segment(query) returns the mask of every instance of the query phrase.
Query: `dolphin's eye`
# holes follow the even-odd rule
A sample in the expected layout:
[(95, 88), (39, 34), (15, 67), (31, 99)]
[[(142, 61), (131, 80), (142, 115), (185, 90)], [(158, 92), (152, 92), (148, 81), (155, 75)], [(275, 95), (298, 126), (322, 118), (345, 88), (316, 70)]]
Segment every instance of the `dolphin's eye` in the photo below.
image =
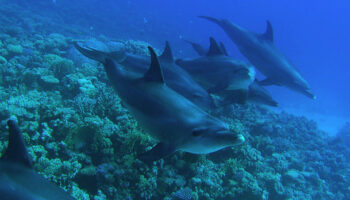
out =
[(196, 128), (192, 130), (192, 135), (195, 137), (197, 137), (201, 135), (205, 132), (206, 129), (202, 128)]
[(195, 129), (192, 133), (193, 136), (197, 137), (201, 135), (201, 131), (197, 131)]

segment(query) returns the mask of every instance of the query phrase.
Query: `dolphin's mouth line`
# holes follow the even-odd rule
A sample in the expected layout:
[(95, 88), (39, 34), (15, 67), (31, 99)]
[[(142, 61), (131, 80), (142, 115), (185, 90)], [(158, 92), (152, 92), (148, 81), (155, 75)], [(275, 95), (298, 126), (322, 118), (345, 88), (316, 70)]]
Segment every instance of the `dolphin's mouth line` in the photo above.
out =
[(247, 72), (248, 75), (249, 71), (249, 70), (245, 68), (240, 68), (236, 70), (234, 70), (234, 73), (243, 72)]

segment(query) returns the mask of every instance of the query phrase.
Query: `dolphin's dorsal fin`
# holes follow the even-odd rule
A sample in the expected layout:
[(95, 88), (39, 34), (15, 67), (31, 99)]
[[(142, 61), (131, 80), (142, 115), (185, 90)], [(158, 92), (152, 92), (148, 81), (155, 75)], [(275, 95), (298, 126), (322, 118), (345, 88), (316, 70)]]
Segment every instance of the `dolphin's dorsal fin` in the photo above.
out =
[(207, 54), (207, 56), (213, 56), (224, 55), (217, 43), (214, 38), (210, 37), (210, 46), (209, 50)]
[(160, 59), (170, 62), (174, 62), (172, 51), (170, 45), (168, 41), (166, 41), (166, 44), (163, 52), (159, 58)]
[(261, 35), (261, 38), (268, 41), (273, 42), (273, 29), (271, 24), (269, 20), (267, 20), (267, 27), (265, 33)]
[(220, 48), (224, 55), (228, 56), (228, 54), (226, 48), (222, 42), (220, 42)]
[(11, 119), (9, 120), (8, 120), (7, 124), (9, 128), (9, 139), (8, 146), (5, 152), (1, 158), (2, 161), (10, 162), (12, 163), (16, 163), (24, 166), (30, 168), (32, 167), (32, 163), (29, 157), (29, 155), (26, 148), (24, 144), (23, 138), (18, 126), (15, 120)]
[(150, 67), (146, 73), (144, 75), (144, 80), (146, 81), (150, 81), (155, 82), (164, 83), (164, 80), (162, 70), (159, 61), (155, 52), (152, 47), (149, 46), (148, 49), (150, 53), (151, 57), (151, 62)]
[(204, 49), (200, 44), (193, 42), (192, 42), (188, 40), (183, 40), (186, 42), (190, 44), (191, 44), (192, 48), (196, 51), (199, 56), (204, 56), (207, 52), (208, 51)]

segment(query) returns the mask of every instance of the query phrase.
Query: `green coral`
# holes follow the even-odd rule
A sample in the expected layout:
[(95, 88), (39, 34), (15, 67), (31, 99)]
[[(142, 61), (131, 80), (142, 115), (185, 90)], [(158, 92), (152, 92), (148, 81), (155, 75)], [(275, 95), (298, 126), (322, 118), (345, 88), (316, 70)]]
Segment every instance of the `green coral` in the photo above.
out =
[[(149, 54), (147, 47), (152, 45), (149, 44), (149, 43), (142, 41), (130, 40), (128, 40), (124, 42), (124, 47), (126, 51), (132, 54), (139, 55), (143, 55), (148, 56)], [(160, 53), (158, 52), (160, 51), (156, 50), (157, 53)]]
[[(1, 56), (0, 57), (0, 64), (4, 64), (7, 63), (7, 59)], [(1, 53), (0, 52), (0, 54), (1, 54)]]
[(50, 48), (55, 48), (61, 50), (68, 48), (68, 42), (66, 37), (61, 34), (57, 33), (51, 33), (48, 38), (48, 42), (47, 43), (53, 47)]
[(157, 186), (156, 178), (155, 177), (151, 177), (147, 178), (143, 175), (140, 175), (139, 178), (137, 186), (138, 192), (139, 190), (139, 195), (141, 199), (150, 199), (152, 198), (154, 193), (152, 192), (156, 190)]
[(89, 96), (92, 96), (96, 94), (97, 92), (97, 91), (91, 80), (91, 79), (84, 78), (82, 79), (78, 79), (79, 88), (81, 92)]
[(75, 66), (73, 62), (74, 61), (68, 60), (70, 59), (63, 58), (55, 54), (48, 54), (43, 57), (44, 62), (48, 65), (53, 72), (56, 78), (61, 79), (65, 76), (74, 72), (75, 71)]
[(10, 44), (8, 45), (7, 46), (7, 51), (12, 55), (18, 55), (23, 53), (23, 47), (21, 45), (17, 44)]
[(45, 38), (39, 38), (35, 41), (34, 46), (36, 46), (36, 48), (43, 52), (48, 52), (56, 54), (60, 54), (64, 53), (62, 51), (67, 49), (69, 46), (68, 42), (68, 38), (58, 33), (53, 33), (49, 35)]
[(74, 198), (81, 200), (90, 200), (89, 194), (86, 193), (86, 192), (79, 188), (80, 187), (76, 184), (74, 182), (72, 187), (71, 191), (72, 189), (71, 193)]
[(9, 53), (7, 50), (8, 49), (0, 48), (0, 55), (4, 57), (7, 57)]

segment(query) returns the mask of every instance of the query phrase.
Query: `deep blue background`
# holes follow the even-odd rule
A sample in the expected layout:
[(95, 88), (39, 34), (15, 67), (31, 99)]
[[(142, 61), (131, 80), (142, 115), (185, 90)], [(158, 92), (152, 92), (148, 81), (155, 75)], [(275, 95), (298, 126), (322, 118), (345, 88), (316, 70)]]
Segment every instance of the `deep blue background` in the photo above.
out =
[[(132, 1), (118, 0), (59, 0), (54, 4), (49, 1), (40, 0), (52, 5), (47, 7), (46, 12), (56, 13), (68, 23), (75, 23), (84, 30), (96, 36), (103, 34), (116, 39), (125, 39), (144, 40), (161, 49), (166, 39), (170, 41), (177, 57), (196, 56), (191, 48), (180, 39), (184, 38), (208, 45), (208, 36), (213, 36), (225, 43), (230, 55), (236, 58), (245, 59), (218, 26), (197, 17), (199, 15), (205, 15), (222, 18), (226, 18), (243, 27), (256, 32), (264, 32), (267, 18), (271, 21), (274, 29), (275, 43), (295, 64), (302, 74), (309, 82), (314, 92), (317, 96), (317, 100), (313, 101), (304, 96), (284, 88), (274, 87), (269, 87), (274, 96), (280, 103), (282, 108), (301, 114), (315, 113), (324, 116), (335, 116), (347, 121), (350, 117), (350, 86), (349, 81), (350, 73), (350, 59), (349, 55), (350, 35), (350, 3), (344, 1), (311, 0), (307, 1), (297, 0), (292, 1), (280, 0), (263, 1), (255, 0), (241, 0), (237, 1), (223, 0), (175, 0), (169, 1), (153, 0), (136, 0)], [(334, 123), (330, 123), (328, 118), (322, 118), (322, 123), (338, 126), (341, 120), (333, 119)], [(36, 5), (39, 0), (26, 1), (27, 5)]]

